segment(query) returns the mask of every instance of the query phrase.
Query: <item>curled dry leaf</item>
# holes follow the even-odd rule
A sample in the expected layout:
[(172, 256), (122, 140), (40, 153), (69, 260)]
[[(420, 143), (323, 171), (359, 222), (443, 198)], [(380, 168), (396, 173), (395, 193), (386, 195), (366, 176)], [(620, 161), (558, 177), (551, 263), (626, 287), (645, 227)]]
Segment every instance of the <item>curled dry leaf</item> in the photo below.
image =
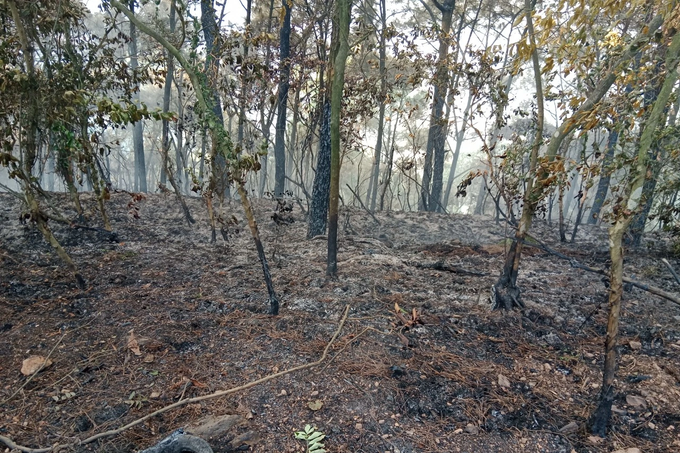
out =
[(130, 330), (130, 334), (128, 338), (127, 347), (129, 349), (137, 356), (141, 356), (142, 354), (140, 350), (138, 342), (133, 330)]
[(24, 360), (22, 364), (21, 373), (27, 376), (31, 375), (42, 369), (49, 367), (53, 362), (48, 358), (42, 357), (44, 356), (33, 355)]

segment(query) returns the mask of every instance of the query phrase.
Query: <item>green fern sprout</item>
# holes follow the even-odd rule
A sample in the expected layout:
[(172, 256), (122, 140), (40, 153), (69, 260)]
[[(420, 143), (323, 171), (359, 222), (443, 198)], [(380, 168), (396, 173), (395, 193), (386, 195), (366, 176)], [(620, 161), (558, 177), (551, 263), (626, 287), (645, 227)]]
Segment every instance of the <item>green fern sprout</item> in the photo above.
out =
[(324, 444), (320, 442), (326, 437), (322, 432), (317, 431), (317, 428), (310, 425), (306, 425), (303, 431), (298, 431), (294, 433), (295, 438), (306, 442), (306, 453), (326, 453), (326, 450), (324, 448)]

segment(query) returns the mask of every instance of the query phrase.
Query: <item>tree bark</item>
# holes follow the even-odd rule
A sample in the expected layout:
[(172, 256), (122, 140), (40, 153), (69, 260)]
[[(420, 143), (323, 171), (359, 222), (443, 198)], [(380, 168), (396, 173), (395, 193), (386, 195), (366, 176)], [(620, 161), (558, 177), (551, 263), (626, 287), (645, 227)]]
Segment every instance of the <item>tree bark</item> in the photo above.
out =
[(617, 342), (623, 283), (623, 237), (633, 218), (631, 214), (639, 209), (644, 201), (642, 197), (642, 188), (649, 174), (650, 152), (653, 148), (655, 134), (664, 117), (667, 104), (678, 76), (678, 64), (680, 60), (680, 33), (676, 33), (669, 47), (666, 58), (666, 75), (649, 117), (646, 121), (640, 138), (635, 169), (631, 169), (631, 178), (624, 189), (623, 199), (615, 211), (619, 214), (609, 230), (611, 270), (610, 275), (609, 312), (605, 348), (605, 360), (603, 374), (603, 381), (599, 404), (591, 418), (591, 429), (594, 434), (604, 437), (611, 415), (611, 407), (614, 395), (614, 383), (617, 361), (616, 346)]
[(443, 4), (435, 2), (435, 4), (442, 14), (442, 20), (440, 34), (437, 67), (433, 82), (433, 98), (423, 172), (423, 177), (420, 191), (419, 210), (435, 211), (439, 206), (442, 188), (443, 168), (445, 154), (444, 149), (447, 125), (443, 116), (444, 106), (444, 101), (448, 87), (448, 63), (449, 35), (451, 31), (453, 11), (455, 7), (455, 0), (445, 0)]
[(385, 103), (387, 99), (386, 55), (386, 31), (387, 25), (386, 0), (379, 0), (381, 27), (379, 34), (379, 73), (380, 83), (378, 124), (376, 143), (369, 187), (367, 194), (367, 201), (370, 211), (374, 211), (376, 206), (376, 201), (378, 189), (380, 173), (380, 163), (382, 155), (385, 115)]
[(307, 239), (326, 233), (330, 190), (331, 160), (330, 121), (330, 102), (326, 102), (323, 107), (317, 163), (312, 193), (312, 199), (310, 208)]
[(334, 60), (332, 69), (331, 100), (331, 119), (330, 130), (331, 152), (331, 169), (329, 215), (328, 251), (326, 275), (334, 278), (337, 274), (337, 247), (339, 188), (340, 166), (340, 150), (341, 146), (340, 135), (340, 119), (346, 62), (349, 52), (349, 44), (348, 40), (352, 0), (337, 0), (334, 27), (338, 32), (333, 34), (336, 39), (333, 52)]
[[(134, 123), (133, 128), (134, 170), (135, 168), (135, 182), (134, 186), (136, 191), (146, 193), (147, 189), (146, 170), (144, 148), (143, 125), (143, 119)], [(136, 29), (134, 22), (130, 21), (129, 27), (130, 39), (129, 45), (130, 63), (130, 68), (134, 74), (138, 69), (138, 55)], [(133, 99), (138, 108), (140, 105), (140, 86), (137, 82), (134, 88)], [(136, 2), (134, 0), (129, 2), (130, 11), (134, 14), (134, 6)]]
[(290, 45), (291, 23), (291, 0), (282, 0), (282, 6), (284, 9), (284, 17), (280, 32), (280, 64), (277, 109), (278, 109), (275, 133), (274, 155), (275, 159), (275, 182), (274, 193), (275, 197), (279, 198), (283, 196), (285, 188), (286, 164), (285, 141), (287, 106), (290, 78)]

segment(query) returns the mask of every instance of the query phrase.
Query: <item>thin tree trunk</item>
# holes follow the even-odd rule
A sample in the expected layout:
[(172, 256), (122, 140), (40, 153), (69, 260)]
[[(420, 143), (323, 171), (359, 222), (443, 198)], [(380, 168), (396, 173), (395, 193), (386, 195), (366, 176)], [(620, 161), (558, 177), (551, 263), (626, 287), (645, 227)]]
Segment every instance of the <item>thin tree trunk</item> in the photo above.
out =
[(616, 128), (610, 128), (605, 154), (601, 165), (600, 176), (596, 193), (587, 223), (587, 224), (592, 225), (597, 224), (600, 218), (600, 213), (606, 199), (612, 172), (611, 166), (613, 162), (617, 143), (618, 141), (619, 133)]
[(444, 101), (448, 87), (448, 66), (447, 62), (453, 11), (455, 7), (455, 0), (446, 0), (443, 4), (435, 3), (442, 14), (442, 19), (439, 42), (439, 48), (436, 73), (433, 82), (433, 98), (423, 172), (423, 177), (420, 191), (419, 210), (426, 210), (435, 211), (439, 205), (441, 193), (441, 183), (445, 153), (444, 146), (447, 126), (443, 117)]
[[(399, 112), (394, 120), (393, 129), (390, 135), (389, 148), (387, 162), (385, 168), (385, 173), (384, 177), (383, 186), (380, 198), (380, 210), (382, 211), (385, 206), (385, 198), (387, 190), (390, 188), (394, 158), (396, 135), (397, 126), (401, 115), (400, 116)], [(390, 204), (391, 207), (391, 201)]]
[(678, 64), (680, 60), (680, 33), (676, 33), (668, 49), (666, 57), (666, 67), (667, 73), (648, 119), (645, 123), (639, 142), (636, 165), (632, 170), (632, 177), (624, 189), (624, 194), (618, 209), (619, 214), (609, 231), (611, 269), (610, 274), (609, 313), (605, 346), (605, 360), (603, 374), (603, 381), (599, 403), (591, 418), (591, 429), (594, 434), (604, 437), (611, 415), (611, 408), (614, 397), (614, 384), (617, 361), (617, 345), (623, 281), (623, 237), (633, 218), (622, 211), (637, 211), (644, 202), (641, 192), (649, 171), (650, 152), (653, 148), (654, 137), (664, 117), (667, 104), (678, 76)]
[(287, 0), (282, 0), (282, 5), (284, 9), (284, 16), (282, 25), (280, 31), (280, 65), (279, 76), (278, 97), (277, 106), (278, 110), (275, 133), (274, 158), (275, 156), (275, 178), (274, 195), (278, 198), (283, 196), (285, 188), (286, 164), (285, 139), (287, 108), (290, 74), (290, 45), (291, 23), (291, 7), (292, 3)]
[[(525, 237), (531, 226), (535, 208), (530, 210), (530, 205), (527, 201), (527, 194), (532, 194), (534, 185), (534, 178), (528, 178), (525, 194), (525, 201), (521, 219), (512, 244), (506, 256), (506, 260), (499, 280), (492, 288), (494, 308), (511, 309), (516, 306), (520, 307), (524, 306), (520, 299), (520, 291), (516, 284), (519, 268), (520, 259)], [(529, 176), (536, 174), (538, 162), (538, 156), (542, 143), (544, 116), (544, 95), (542, 85), (541, 69), (539, 59), (538, 50), (536, 46), (532, 15), (533, 9), (531, 0), (525, 0), (525, 11), (527, 26), (527, 32), (530, 42), (536, 92), (537, 108), (537, 121), (535, 135), (530, 156)]]
[(334, 61), (331, 72), (333, 75), (331, 87), (331, 122), (330, 127), (331, 149), (331, 170), (329, 216), (328, 251), (326, 275), (334, 278), (337, 274), (337, 254), (338, 244), (337, 240), (338, 226), (339, 181), (340, 173), (340, 116), (342, 104), (346, 61), (349, 53), (349, 44), (348, 40), (352, 0), (337, 0), (336, 7), (336, 13), (334, 23), (338, 33), (333, 33), (336, 38), (333, 51)]
[[(206, 100), (214, 116), (214, 120), (218, 122), (220, 127), (224, 130), (224, 119), (221, 101), (217, 86), (217, 79), (219, 75), (219, 57), (221, 49), (217, 44), (218, 29), (213, 6), (213, 0), (201, 0), (201, 23), (205, 39), (206, 51), (205, 73), (206, 73), (211, 94)], [(209, 191), (217, 194), (220, 199), (229, 195), (229, 177), (226, 156), (217, 149), (218, 144), (213, 138), (211, 149), (211, 174)]]
[[(135, 190), (140, 192), (147, 193), (146, 169), (144, 150), (143, 125), (143, 120), (139, 120), (133, 124), (133, 139), (135, 178)], [(134, 22), (130, 21), (129, 28), (130, 40), (129, 44), (130, 68), (134, 74), (138, 69), (138, 56), (136, 30)], [(138, 82), (134, 87), (133, 98), (136, 105), (140, 107), (140, 97), (139, 95), (140, 87)], [(130, 11), (134, 14), (135, 1), (129, 1)]]
[(385, 104), (387, 100), (386, 51), (386, 39), (387, 25), (386, 0), (380, 0), (379, 4), (380, 12), (381, 28), (379, 32), (379, 72), (380, 82), (379, 105), (378, 126), (374, 157), (369, 185), (369, 190), (367, 193), (367, 203), (371, 212), (375, 211), (377, 193), (378, 189), (380, 172), (380, 164), (382, 152), (385, 117)]

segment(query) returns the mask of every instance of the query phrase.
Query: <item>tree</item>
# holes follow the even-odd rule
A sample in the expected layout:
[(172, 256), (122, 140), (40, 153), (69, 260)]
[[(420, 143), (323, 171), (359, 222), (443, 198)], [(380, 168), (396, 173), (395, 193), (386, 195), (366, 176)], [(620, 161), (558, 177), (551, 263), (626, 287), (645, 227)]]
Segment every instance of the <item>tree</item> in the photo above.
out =
[(447, 133), (447, 122), (443, 115), (449, 75), (448, 70), (448, 52), (450, 45), (450, 36), (453, 12), (455, 8), (455, 0), (444, 0), (442, 4), (434, 0), (432, 1), (442, 15), (441, 24), (439, 32), (439, 48), (433, 84), (433, 94), (429, 128), (423, 172), (419, 209), (433, 211), (438, 209), (441, 196), (444, 160), (445, 154), (445, 141)]
[[(169, 160), (170, 143), (169, 130), (169, 120), (166, 116), (162, 121), (161, 157), (162, 161), (161, 175), (161, 184), (164, 183), (164, 176), (168, 179), (182, 208), (185, 218), (189, 224), (195, 223), (187, 205), (183, 198), (177, 176), (180, 172), (174, 173)], [(169, 115), (173, 80), (174, 76), (174, 60), (170, 51), (166, 50), (166, 74), (164, 84), (163, 107), (163, 113)], [(174, 33), (176, 22), (176, 4), (175, 0), (171, 0), (169, 16), (170, 34)], [(176, 159), (175, 165), (179, 169), (182, 165), (180, 159)], [(177, 152), (176, 157), (179, 157)]]
[[(522, 214), (512, 244), (506, 257), (501, 276), (493, 287), (492, 296), (495, 308), (511, 308), (523, 305), (520, 299), (520, 290), (516, 285), (523, 243), (531, 227), (534, 215), (539, 204), (553, 184), (557, 180), (554, 174), (561, 166), (555, 163), (555, 158), (564, 140), (580, 125), (591, 127), (599, 121), (594, 111), (603, 97), (628, 65), (631, 60), (656, 32), (663, 22), (663, 17), (657, 14), (632, 41), (629, 45), (620, 50), (620, 54), (613, 56), (608, 68), (586, 96), (581, 99), (577, 96), (573, 113), (561, 123), (545, 148), (545, 154), (535, 166), (535, 172), (528, 175), (527, 189), (524, 193)], [(535, 48), (530, 44), (522, 42), (518, 52), (533, 55)], [(588, 21), (587, 15), (576, 16), (571, 20)], [(554, 17), (547, 17), (545, 28), (554, 23)], [(531, 12), (527, 12), (527, 21), (531, 16)]]
[(275, 133), (275, 144), (274, 148), (275, 160), (275, 184), (274, 193), (276, 197), (282, 197), (285, 189), (286, 166), (285, 139), (287, 107), (290, 78), (290, 46), (291, 24), (291, 14), (292, 0), (282, 0), (283, 15), (283, 19), (280, 31), (280, 64), (279, 77), (278, 98), (277, 102), (278, 110)]
[[(135, 180), (135, 190), (145, 193), (147, 192), (147, 181), (144, 148), (143, 121), (135, 121), (133, 128), (133, 144), (134, 158)], [(136, 28), (134, 22), (130, 21), (129, 28), (130, 41), (129, 42), (129, 49), (130, 67), (135, 74), (139, 69), (138, 58)], [(133, 99), (138, 108), (140, 104), (139, 97), (140, 83), (135, 83)], [(134, 14), (134, 7), (137, 0), (129, 0), (130, 11)]]
[(331, 165), (329, 216), (328, 251), (326, 274), (331, 277), (337, 276), (337, 246), (339, 195), (340, 163), (340, 121), (344, 83), (346, 61), (349, 53), (349, 31), (352, 0), (336, 0), (336, 10), (334, 18), (333, 42), (331, 56), (333, 63), (331, 70), (332, 78), (331, 86), (330, 121)]
[(265, 252), (260, 238), (259, 231), (252, 207), (245, 188), (245, 178), (248, 172), (259, 169), (259, 164), (255, 157), (239, 155), (234, 148), (229, 135), (224, 126), (223, 122), (219, 121), (209, 101), (210, 97), (214, 92), (205, 79), (201, 79), (202, 73), (195, 69), (182, 54), (166, 39), (159, 33), (140, 21), (123, 5), (117, 0), (110, 0), (110, 4), (134, 22), (139, 29), (154, 39), (172, 54), (187, 73), (196, 94), (200, 114), (212, 137), (212, 141), (215, 148), (214, 153), (223, 156), (230, 165), (228, 173), (230, 180), (224, 183), (234, 182), (237, 188), (262, 267), (263, 274), (269, 297), (270, 314), (277, 315), (279, 308), (279, 301), (274, 288)]
[[(205, 72), (212, 91), (209, 101), (215, 120), (224, 125), (221, 97), (217, 88), (219, 73), (219, 61), (221, 50), (219, 42), (219, 31), (215, 17), (215, 11), (213, 5), (213, 0), (201, 0), (201, 23), (205, 40), (206, 50)], [(211, 167), (212, 171), (210, 187), (210, 192), (214, 192), (221, 198), (228, 194), (229, 180), (226, 157), (219, 152), (219, 144), (212, 140)]]
[(371, 211), (375, 210), (379, 182), (380, 170), (380, 162), (382, 154), (383, 139), (385, 124), (385, 113), (387, 98), (387, 75), (386, 64), (387, 20), (386, 0), (378, 0), (379, 12), (380, 28), (378, 32), (378, 44), (379, 60), (378, 67), (380, 84), (378, 100), (379, 106), (376, 142), (370, 179), (369, 186), (367, 193), (367, 204)]
[(614, 397), (614, 382), (617, 359), (616, 347), (618, 336), (619, 322), (623, 289), (623, 236), (633, 220), (636, 213), (644, 209), (643, 187), (646, 181), (652, 175), (650, 152), (654, 146), (658, 129), (663, 123), (667, 106), (677, 79), (680, 61), (680, 33), (669, 26), (663, 34), (662, 38), (668, 45), (665, 63), (665, 77), (660, 91), (653, 104), (651, 113), (645, 122), (638, 146), (636, 160), (622, 188), (622, 195), (614, 210), (615, 219), (609, 230), (610, 266), (609, 312), (605, 345), (605, 358), (603, 378), (599, 404), (592, 416), (591, 427), (593, 433), (604, 437), (611, 415), (611, 408)]

